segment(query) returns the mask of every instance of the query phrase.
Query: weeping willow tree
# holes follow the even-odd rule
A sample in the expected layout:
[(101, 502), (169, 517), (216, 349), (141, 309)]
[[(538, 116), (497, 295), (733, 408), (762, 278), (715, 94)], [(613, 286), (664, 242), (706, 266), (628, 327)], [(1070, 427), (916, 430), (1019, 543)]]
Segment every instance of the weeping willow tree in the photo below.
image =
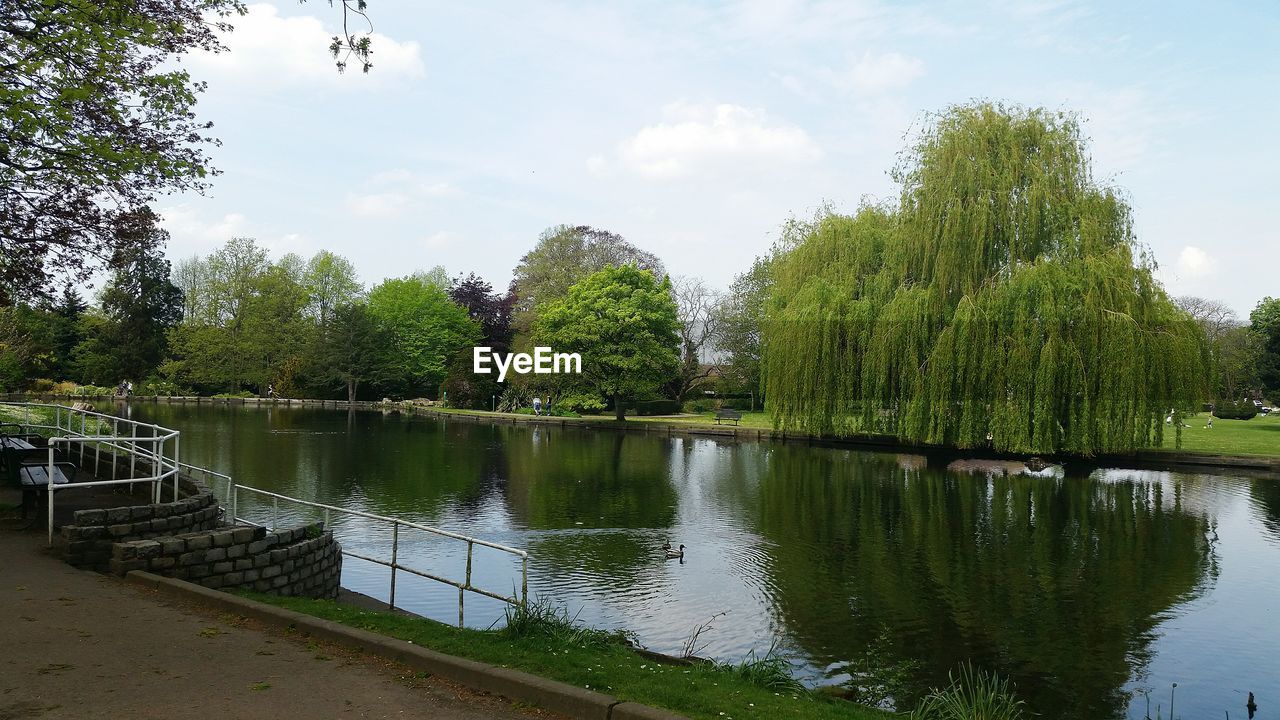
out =
[(1154, 263), (1134, 239), (1130, 207), (1116, 190), (1095, 183), (1078, 122), (1073, 115), (984, 104), (950, 108), (904, 154), (893, 176), (903, 187), (898, 207), (865, 207), (851, 217), (830, 215), (778, 262), (763, 325), (763, 383), (777, 427), (824, 434), (880, 431), (918, 442), (1022, 452), (1118, 453), (1161, 443), (1169, 409), (1193, 407), (1202, 399), (1207, 380), (1203, 337), (1197, 325), (1173, 305), (1153, 275)]

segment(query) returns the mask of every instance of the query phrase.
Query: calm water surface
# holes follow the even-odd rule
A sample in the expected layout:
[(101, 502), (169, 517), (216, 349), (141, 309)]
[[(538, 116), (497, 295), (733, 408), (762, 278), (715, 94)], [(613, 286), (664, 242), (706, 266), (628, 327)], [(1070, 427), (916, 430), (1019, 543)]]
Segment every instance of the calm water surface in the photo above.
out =
[[(366, 412), (138, 405), (131, 415), (182, 430), (183, 460), (231, 474), (243, 483), (308, 499), (401, 517), (527, 549), (531, 553), (530, 594), (555, 599), (592, 626), (631, 630), (652, 650), (679, 652), (700, 623), (712, 622), (698, 640), (700, 654), (731, 661), (776, 647), (794, 661), (796, 674), (815, 684), (842, 681), (862, 666), (901, 668), (909, 701), (965, 659), (1011, 678), (1032, 708), (1048, 719), (1138, 718), (1168, 714), (1171, 683), (1177, 682), (1175, 711), (1181, 718), (1244, 718), (1246, 692), (1259, 696), (1259, 718), (1280, 717), (1280, 633), (1273, 610), (1280, 598), (1280, 480), (1114, 469), (1055, 477), (929, 466), (919, 457), (825, 448), (522, 426), (498, 426)], [(426, 616), (457, 622), (457, 590), (400, 574), (397, 603)], [(404, 533), (401, 559), (460, 579), (466, 554), (457, 544)], [(476, 551), (478, 584), (509, 593), (519, 580), (518, 567), (500, 554)], [(349, 549), (386, 550), (390, 531), (358, 520), (338, 523), (338, 532)], [(378, 567), (347, 558), (343, 585), (386, 599), (387, 575)], [(502, 617), (498, 602), (467, 596), (466, 623), (485, 628)], [(684, 563), (664, 560), (659, 546), (666, 540), (688, 546)], [(241, 501), (241, 514), (267, 520), (272, 507)]]

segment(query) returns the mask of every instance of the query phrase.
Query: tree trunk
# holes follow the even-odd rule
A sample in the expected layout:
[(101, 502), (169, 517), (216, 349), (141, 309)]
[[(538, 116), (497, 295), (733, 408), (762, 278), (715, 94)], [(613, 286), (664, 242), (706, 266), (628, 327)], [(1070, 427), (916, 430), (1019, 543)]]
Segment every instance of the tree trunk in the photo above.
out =
[(359, 381), (353, 378), (348, 380), (347, 384), (348, 396), (348, 402), (350, 403), (355, 401), (356, 397), (356, 393)]
[(625, 420), (624, 413), (624, 400), (619, 396), (614, 396), (615, 414), (615, 419), (620, 422)]

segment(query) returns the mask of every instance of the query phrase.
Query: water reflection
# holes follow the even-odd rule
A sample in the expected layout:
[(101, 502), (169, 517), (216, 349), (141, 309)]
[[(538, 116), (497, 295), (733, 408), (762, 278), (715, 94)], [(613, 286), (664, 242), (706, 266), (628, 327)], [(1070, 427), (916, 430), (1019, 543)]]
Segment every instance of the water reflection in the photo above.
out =
[[(143, 406), (136, 413), (182, 430), (185, 459), (232, 472), (245, 483), (427, 522), (530, 549), (533, 564), (531, 589), (564, 602), (590, 624), (634, 630), (653, 649), (677, 652), (699, 622), (728, 611), (704, 637), (709, 655), (732, 660), (776, 642), (801, 663), (796, 672), (811, 680), (873, 653), (880, 665), (912, 668), (900, 695), (907, 702), (965, 660), (1009, 676), (1032, 707), (1046, 718), (1143, 717), (1142, 696), (1177, 680), (1179, 715), (1211, 717), (1243, 704), (1245, 690), (1273, 690), (1280, 663), (1268, 652), (1278, 638), (1266, 613), (1280, 586), (1271, 568), (1280, 562), (1280, 482), (1144, 471), (1051, 469), (1030, 475), (1013, 466), (961, 464), (947, 470), (920, 456), (538, 427), (461, 423), (370, 413)], [(444, 620), (456, 619), (456, 593), (427, 585), (418, 587), (420, 610)], [(456, 551), (424, 540), (413, 548), (425, 561), (452, 569), (464, 561)], [(688, 544), (684, 564), (664, 559), (661, 543)], [(353, 568), (347, 582), (376, 584), (386, 580)], [(484, 577), (501, 590), (507, 576)]]

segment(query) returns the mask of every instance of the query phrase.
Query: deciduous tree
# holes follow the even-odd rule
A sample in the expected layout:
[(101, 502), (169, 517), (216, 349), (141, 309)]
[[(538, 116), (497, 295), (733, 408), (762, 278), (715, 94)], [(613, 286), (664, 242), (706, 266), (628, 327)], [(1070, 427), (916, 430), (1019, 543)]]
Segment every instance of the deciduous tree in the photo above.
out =
[(1077, 119), (1071, 115), (979, 103), (950, 109), (928, 126), (893, 174), (903, 187), (898, 207), (865, 207), (853, 217), (828, 217), (780, 261), (764, 328), (764, 381), (777, 425), (824, 434), (870, 430), (888, 432), (912, 441), (1023, 452), (1120, 452), (1160, 443), (1168, 409), (1197, 407), (1207, 393), (1208, 368), (1203, 333), (1169, 299), (1152, 274), (1153, 264), (1133, 238), (1129, 206), (1118, 191), (1095, 183)]
[(616, 419), (624, 420), (625, 400), (653, 392), (677, 374), (679, 367), (679, 321), (668, 278), (657, 281), (652, 272), (632, 264), (605, 268), (588, 276), (568, 289), (565, 297), (550, 301), (538, 307), (534, 337), (540, 345), (549, 346), (557, 352), (579, 352), (582, 359), (581, 376), (563, 376), (567, 386), (580, 384), (613, 401)]

